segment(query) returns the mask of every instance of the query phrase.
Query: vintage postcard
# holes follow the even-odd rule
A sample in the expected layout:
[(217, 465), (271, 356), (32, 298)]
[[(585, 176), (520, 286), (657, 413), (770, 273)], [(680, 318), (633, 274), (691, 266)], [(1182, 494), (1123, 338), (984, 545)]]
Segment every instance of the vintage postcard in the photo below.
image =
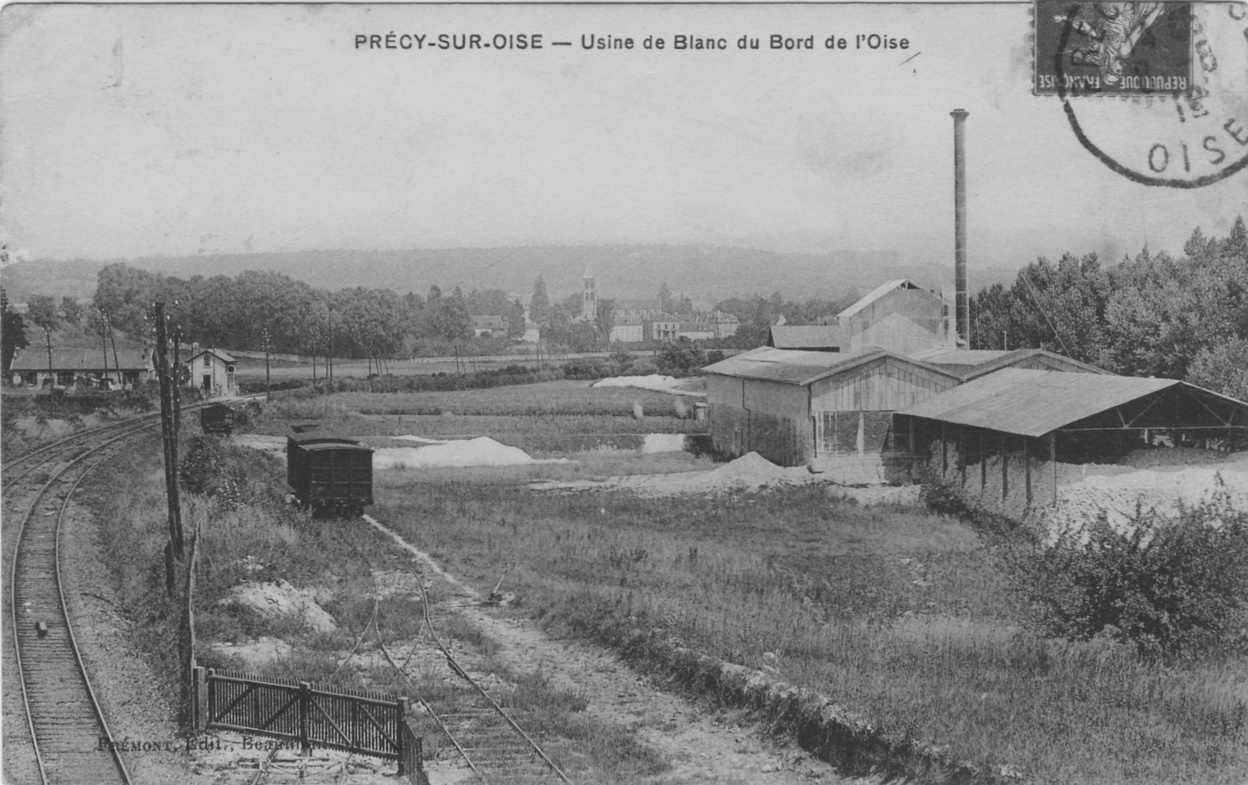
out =
[(3, 772), (5, 782), (252, 783), (290, 778), (343, 782), (794, 784), (807, 782), (1244, 783), (1248, 769), (1248, 3), (1035, 1), (1002, 3), (6, 4), (0, 12), (0, 448), (3, 465)]

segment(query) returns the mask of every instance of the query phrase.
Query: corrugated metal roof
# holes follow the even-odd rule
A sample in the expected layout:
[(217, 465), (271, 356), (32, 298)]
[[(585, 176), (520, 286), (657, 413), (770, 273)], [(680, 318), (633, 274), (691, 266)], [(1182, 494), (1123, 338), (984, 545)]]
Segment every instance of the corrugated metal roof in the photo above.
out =
[(840, 335), (839, 326), (816, 325), (777, 325), (770, 328), (770, 334), (769, 345), (775, 348), (786, 349), (808, 349), (816, 347), (825, 347), (831, 349), (838, 348)]
[(897, 279), (885, 283), (878, 287), (838, 314), (838, 318), (851, 316), (874, 302), (890, 292), (899, 289), (918, 289), (922, 288), (907, 279)]
[(914, 357), (937, 366), (944, 367), (968, 379), (974, 378), (996, 370), (1011, 367), (1035, 358), (1049, 358), (1063, 365), (1068, 365), (1086, 372), (1105, 374), (1111, 373), (1096, 367), (1044, 349), (1030, 348), (1011, 350), (964, 350), (942, 348), (916, 353)]
[(901, 414), (1030, 437), (1039, 437), (1070, 424), (1128, 402), (1182, 383), (1175, 380), (1118, 376), (1114, 375), (1005, 368), (941, 393), (900, 412)]
[(1005, 357), (1015, 352), (1015, 350), (965, 350), (946, 347), (938, 347), (913, 354), (912, 356), (923, 361), (939, 365), (977, 365)]
[(902, 363), (956, 379), (954, 374), (931, 365), (885, 350), (876, 350), (860, 353), (848, 353), (787, 350), (763, 346), (703, 368), (704, 372), (743, 378), (801, 385), (808, 384), (881, 358), (891, 358)]

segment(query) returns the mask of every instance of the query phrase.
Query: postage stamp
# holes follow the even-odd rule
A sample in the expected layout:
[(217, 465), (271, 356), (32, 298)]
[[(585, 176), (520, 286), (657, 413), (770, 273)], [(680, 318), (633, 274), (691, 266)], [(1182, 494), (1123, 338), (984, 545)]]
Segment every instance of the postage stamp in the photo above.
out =
[(1087, 151), (1116, 173), (1143, 185), (1182, 188), (1202, 187), (1230, 177), (1248, 166), (1248, 6), (1242, 3), (1179, 4), (1175, 3), (1103, 3), (1069, 4), (1038, 0), (1035, 6), (1034, 93), (1059, 97), (1072, 132)]
[(1035, 34), (1034, 89), (1037, 95), (1066, 95), (1146, 96), (1187, 92), (1192, 82), (1192, 5), (1176, 3), (1092, 3), (1074, 4), (1060, 0), (1035, 0)]

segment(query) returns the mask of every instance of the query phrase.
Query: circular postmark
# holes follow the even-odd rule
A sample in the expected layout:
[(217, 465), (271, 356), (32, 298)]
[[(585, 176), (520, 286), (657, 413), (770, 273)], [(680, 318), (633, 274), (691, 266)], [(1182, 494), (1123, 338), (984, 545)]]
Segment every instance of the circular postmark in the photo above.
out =
[(1192, 189), (1216, 183), (1248, 168), (1248, 6), (1244, 3), (1066, 3), (1061, 14), (1042, 19), (1038, 7), (1037, 24), (1061, 24), (1051, 63), (1052, 83), (1073, 133), (1085, 149), (1111, 170), (1142, 185)]

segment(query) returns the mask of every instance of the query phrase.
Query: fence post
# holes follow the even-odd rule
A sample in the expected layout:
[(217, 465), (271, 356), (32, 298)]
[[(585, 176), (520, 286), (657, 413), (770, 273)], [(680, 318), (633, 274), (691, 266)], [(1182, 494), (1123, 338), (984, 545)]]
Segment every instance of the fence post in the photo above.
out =
[(309, 682), (299, 682), (299, 732), (302, 756), (311, 756), (310, 733), (310, 718), (311, 688)]
[(404, 696), (396, 699), (397, 719), (395, 730), (398, 764), (398, 776), (402, 777), (407, 774), (405, 752), (407, 731), (406, 720), (408, 705), (408, 698)]
[(191, 691), (192, 713), (192, 726), (195, 731), (204, 731), (206, 724), (203, 712), (204, 708), (205, 668), (197, 665), (192, 667)]
[(207, 695), (207, 715), (205, 723), (205, 729), (216, 717), (215, 693), (212, 687), (213, 678), (215, 675), (215, 669), (209, 667), (206, 672), (205, 684)]

